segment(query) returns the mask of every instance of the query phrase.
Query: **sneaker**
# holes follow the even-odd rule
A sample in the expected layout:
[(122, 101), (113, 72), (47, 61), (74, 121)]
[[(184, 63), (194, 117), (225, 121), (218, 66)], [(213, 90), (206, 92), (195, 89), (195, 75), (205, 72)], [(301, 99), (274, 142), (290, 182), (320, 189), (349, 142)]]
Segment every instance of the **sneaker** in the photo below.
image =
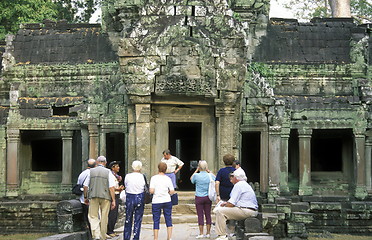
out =
[(226, 235), (222, 235), (217, 238), (214, 240), (228, 240), (228, 237)]
[(210, 238), (210, 234), (207, 234), (203, 237), (207, 238)]
[(106, 234), (106, 239), (111, 239), (112, 237), (110, 235)]
[(197, 234), (196, 239), (199, 239), (204, 238), (204, 235), (198, 235)]

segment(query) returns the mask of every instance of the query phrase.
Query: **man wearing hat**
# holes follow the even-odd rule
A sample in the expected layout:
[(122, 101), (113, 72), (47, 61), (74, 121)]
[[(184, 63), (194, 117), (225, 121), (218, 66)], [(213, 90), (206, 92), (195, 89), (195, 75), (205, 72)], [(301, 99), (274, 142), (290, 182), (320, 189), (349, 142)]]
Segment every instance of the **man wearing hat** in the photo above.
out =
[(122, 177), (118, 174), (120, 170), (120, 166), (118, 165), (122, 162), (118, 161), (113, 161), (109, 163), (108, 167), (111, 171), (112, 173), (115, 177), (115, 199), (117, 204), (116, 204), (115, 208), (110, 210), (108, 217), (107, 236), (107, 238), (118, 236), (119, 235), (114, 232), (116, 221), (117, 223), (118, 215), (118, 204), (120, 196), (121, 191), (124, 189), (124, 186), (119, 184), (122, 180)]
[(256, 196), (251, 186), (245, 181), (246, 177), (243, 171), (235, 170), (230, 176), (230, 180), (234, 185), (230, 195), (230, 199), (226, 202), (221, 203), (220, 207), (216, 207), (213, 211), (216, 215), (216, 232), (219, 236), (216, 240), (227, 240), (228, 238), (226, 231), (226, 220), (241, 220), (245, 219), (249, 217), (256, 217), (258, 213), (257, 211), (258, 207)]

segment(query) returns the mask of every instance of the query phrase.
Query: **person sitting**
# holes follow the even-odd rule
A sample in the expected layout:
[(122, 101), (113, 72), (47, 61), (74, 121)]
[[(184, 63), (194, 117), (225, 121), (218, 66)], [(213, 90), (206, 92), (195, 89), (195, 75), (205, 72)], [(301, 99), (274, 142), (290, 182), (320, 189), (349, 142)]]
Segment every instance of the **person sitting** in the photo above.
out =
[(217, 240), (227, 240), (228, 238), (226, 231), (226, 220), (242, 220), (251, 217), (256, 217), (258, 213), (257, 211), (258, 207), (257, 199), (253, 189), (245, 180), (247, 176), (241, 171), (235, 170), (230, 176), (230, 180), (234, 185), (229, 199), (227, 202), (223, 202), (217, 207), (213, 211), (216, 215), (216, 232), (218, 236)]

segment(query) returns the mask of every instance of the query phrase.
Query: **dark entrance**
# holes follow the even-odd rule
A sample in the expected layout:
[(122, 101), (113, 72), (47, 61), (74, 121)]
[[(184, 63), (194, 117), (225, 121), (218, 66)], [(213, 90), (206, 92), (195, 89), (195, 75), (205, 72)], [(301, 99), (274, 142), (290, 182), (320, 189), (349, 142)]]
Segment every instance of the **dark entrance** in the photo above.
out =
[[(110, 162), (115, 161), (121, 161), (119, 175), (123, 177), (123, 179), (124, 179), (126, 167), (125, 162), (125, 135), (122, 133), (113, 132), (111, 133), (107, 133), (106, 136), (106, 150), (107, 166)], [(119, 183), (123, 185), (123, 182)]]
[(169, 147), (171, 154), (177, 157), (185, 163), (179, 174), (177, 183), (179, 190), (194, 190), (194, 185), (190, 181), (190, 177), (195, 169), (190, 163), (200, 160), (201, 156), (201, 123), (181, 122), (169, 122)]
[(261, 135), (260, 132), (245, 132), (243, 133), (242, 134), (242, 150), (241, 155), (242, 157), (241, 162), (241, 166), (244, 170), (246, 173), (248, 182), (260, 182), (260, 147), (261, 149), (260, 143), (260, 139)]

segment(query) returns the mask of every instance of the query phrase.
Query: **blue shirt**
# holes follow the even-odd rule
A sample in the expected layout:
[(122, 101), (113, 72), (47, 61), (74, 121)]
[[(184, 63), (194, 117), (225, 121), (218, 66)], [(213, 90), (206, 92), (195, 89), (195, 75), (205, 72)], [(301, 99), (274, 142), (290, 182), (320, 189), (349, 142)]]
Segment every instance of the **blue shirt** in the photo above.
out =
[(211, 174), (210, 174), (205, 171), (200, 171), (202, 172), (197, 173), (192, 176), (191, 182), (194, 184), (196, 184), (195, 196), (202, 197), (208, 196), (208, 192), (209, 188), (210, 178), (209, 176), (211, 176), (214, 181), (215, 177)]
[(238, 181), (234, 186), (231, 192), (231, 196), (229, 200), (227, 201), (229, 202), (237, 207), (247, 207), (251, 208), (258, 209), (258, 206), (256, 196), (251, 186), (245, 181)]
[(234, 185), (230, 182), (230, 178), (229, 175), (230, 173), (235, 171), (236, 169), (232, 167), (224, 167), (226, 168), (221, 168), (218, 172), (215, 180), (220, 182), (219, 189), (220, 196), (221, 200), (227, 201), (230, 197), (230, 193)]

